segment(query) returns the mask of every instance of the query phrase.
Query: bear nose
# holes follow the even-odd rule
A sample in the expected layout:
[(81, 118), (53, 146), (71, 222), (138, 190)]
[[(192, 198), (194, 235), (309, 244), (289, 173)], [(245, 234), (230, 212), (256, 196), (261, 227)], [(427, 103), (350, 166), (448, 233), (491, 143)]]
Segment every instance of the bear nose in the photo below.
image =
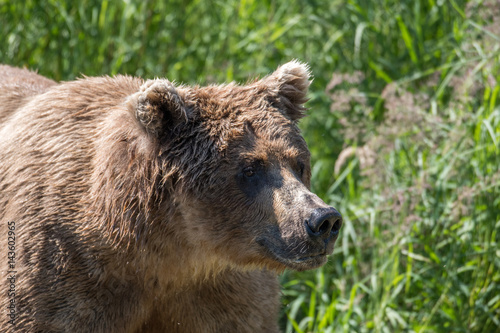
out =
[(331, 236), (335, 237), (339, 232), (342, 225), (342, 217), (340, 213), (333, 207), (323, 208), (315, 209), (308, 220), (306, 220), (306, 230), (311, 238), (321, 238), (326, 239)]

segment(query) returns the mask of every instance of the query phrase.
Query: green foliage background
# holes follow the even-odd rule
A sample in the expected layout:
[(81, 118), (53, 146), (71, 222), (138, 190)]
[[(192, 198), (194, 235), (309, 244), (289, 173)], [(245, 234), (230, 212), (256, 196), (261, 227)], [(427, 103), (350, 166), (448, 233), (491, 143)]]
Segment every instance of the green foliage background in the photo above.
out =
[(345, 219), (342, 235), (333, 256), (324, 268), (304, 273), (287, 272), (282, 276), (284, 309), (280, 321), (284, 332), (500, 332), (500, 154), (500, 1), (427, 0), (401, 1), (390, 0), (226, 1), (149, 1), (145, 0), (15, 1), (0, 0), (0, 62), (39, 70), (41, 74), (59, 80), (71, 80), (83, 74), (90, 76), (123, 73), (151, 78), (163, 77), (189, 84), (203, 84), (235, 80), (243, 82), (257, 75), (265, 75), (287, 60), (298, 59), (309, 63), (315, 78), (311, 87), (310, 114), (301, 125), (313, 155), (313, 188), (323, 198), (341, 211)]

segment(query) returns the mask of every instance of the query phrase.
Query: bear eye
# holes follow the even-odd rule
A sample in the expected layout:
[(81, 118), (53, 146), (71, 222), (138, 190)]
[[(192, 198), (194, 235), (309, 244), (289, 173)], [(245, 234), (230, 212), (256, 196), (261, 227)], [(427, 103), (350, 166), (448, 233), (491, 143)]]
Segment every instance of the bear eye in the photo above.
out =
[(251, 177), (255, 175), (255, 168), (252, 166), (248, 166), (250, 167), (245, 167), (243, 170), (243, 174), (247, 177)]

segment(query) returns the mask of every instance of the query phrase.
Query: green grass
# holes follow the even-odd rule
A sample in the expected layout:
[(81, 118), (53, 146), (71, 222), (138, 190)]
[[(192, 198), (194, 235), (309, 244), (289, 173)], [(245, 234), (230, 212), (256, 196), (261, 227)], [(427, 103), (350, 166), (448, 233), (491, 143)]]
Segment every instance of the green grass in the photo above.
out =
[[(0, 62), (39, 69), (40, 73), (59, 80), (69, 80), (81, 74), (92, 75), (124, 73), (148, 77), (163, 76), (189, 84), (236, 80), (245, 81), (253, 75), (268, 73), (279, 64), (294, 58), (309, 62), (315, 77), (311, 89), (310, 114), (301, 125), (313, 156), (313, 188), (324, 199), (337, 207), (343, 214), (345, 222), (336, 250), (327, 265), (320, 269), (303, 273), (287, 272), (282, 276), (284, 309), (280, 320), (284, 332), (500, 332), (500, 7), (497, 1), (380, 0), (238, 1), (66, 1), (29, 1), (19, 2), (0, 0)], [(333, 74), (337, 84), (326, 91)]]

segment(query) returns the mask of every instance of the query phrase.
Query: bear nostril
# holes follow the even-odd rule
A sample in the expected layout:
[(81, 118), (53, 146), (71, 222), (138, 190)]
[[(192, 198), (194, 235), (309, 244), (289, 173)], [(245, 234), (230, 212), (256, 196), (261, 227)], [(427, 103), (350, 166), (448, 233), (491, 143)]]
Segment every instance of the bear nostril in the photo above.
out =
[(338, 234), (340, 229), (342, 225), (342, 220), (343, 219), (339, 218), (338, 219), (337, 218), (333, 224), (332, 231), (332, 232), (335, 236), (336, 235)]
[(320, 226), (318, 230), (319, 235), (320, 234), (323, 234), (328, 233), (331, 229), (331, 225), (329, 220), (325, 220)]

